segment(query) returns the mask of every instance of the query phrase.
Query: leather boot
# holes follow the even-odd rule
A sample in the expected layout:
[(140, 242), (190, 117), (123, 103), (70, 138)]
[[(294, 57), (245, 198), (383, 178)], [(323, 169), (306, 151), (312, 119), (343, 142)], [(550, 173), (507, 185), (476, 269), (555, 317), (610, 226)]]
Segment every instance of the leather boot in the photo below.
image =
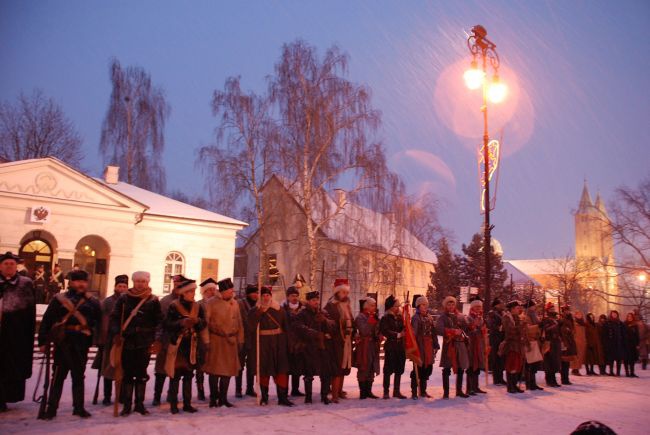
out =
[(218, 406), (224, 406), (230, 408), (234, 406), (232, 403), (228, 402), (227, 398), (227, 394), (229, 386), (230, 381), (230, 377), (226, 376), (221, 376), (219, 380), (219, 401)]
[(463, 370), (459, 369), (456, 375), (456, 397), (466, 398), (470, 397), (462, 391), (463, 381)]
[(73, 409), (73, 414), (80, 417), (85, 418), (91, 417), (91, 415), (84, 407), (84, 388), (83, 375), (80, 381), (76, 382), (73, 378), (72, 383)]
[(197, 394), (197, 400), (201, 401), (205, 401), (206, 400), (204, 388), (204, 378), (205, 376), (203, 372), (197, 370), (196, 376)]
[(268, 405), (268, 386), (260, 386), (261, 394), (261, 399), (260, 404), (261, 406), (265, 406)]
[(422, 378), (421, 380), (420, 378), (420, 396), (423, 398), (433, 398), (427, 392), (427, 379)]
[(367, 397), (366, 386), (365, 381), (358, 381), (360, 395), (359, 399), (362, 400), (366, 399), (368, 396)]
[(122, 384), (121, 389), (122, 387), (123, 409), (120, 414), (122, 416), (128, 416), (132, 411), (132, 401), (134, 388), (134, 384), (132, 379), (127, 380), (125, 379)]
[(621, 372), (621, 363), (622, 362), (618, 361), (616, 363), (616, 376), (620, 376)]
[(209, 375), (208, 379), (209, 387), (209, 408), (217, 407), (218, 403), (219, 393), (219, 377), (215, 375)]
[(240, 370), (235, 378), (235, 397), (237, 398), (241, 398), (243, 397), (242, 392), (242, 378), (243, 370)]
[(389, 393), (390, 385), (390, 374), (384, 373), (383, 376), (383, 399), (389, 399), (390, 397)]
[(254, 375), (251, 370), (250, 371), (247, 367), (246, 374), (246, 390), (245, 394), (248, 396), (253, 397), (257, 397), (257, 394), (254, 389)]
[(170, 378), (169, 386), (168, 391), (168, 395), (170, 406), (170, 412), (173, 414), (179, 414), (178, 405), (178, 393), (180, 378)]
[(154, 395), (152, 403), (152, 406), (159, 406), (161, 401), (161, 397), (166, 377), (165, 375), (155, 374)]
[(477, 394), (476, 393), (474, 389), (474, 371), (472, 370), (467, 370), (466, 377), (466, 390), (465, 394), (468, 396), (474, 396)]
[(103, 380), (103, 385), (104, 397), (102, 403), (103, 405), (107, 406), (112, 404), (111, 400), (112, 394), (112, 390), (113, 380), (105, 378)]
[(487, 391), (482, 390), (480, 387), (480, 370), (476, 370), (474, 374), (474, 390), (476, 393), (483, 394), (487, 394)]
[(137, 412), (142, 415), (148, 415), (149, 411), (145, 409), (144, 403), (146, 387), (146, 380), (137, 380), (135, 386), (135, 403), (134, 412)]
[(368, 398), (374, 399), (378, 399), (379, 397), (373, 394), (372, 391), (372, 387), (373, 381), (371, 380), (367, 381), (366, 382), (366, 393)]
[(183, 407), (183, 412), (194, 413), (199, 411), (191, 405), (192, 393), (192, 381), (191, 377), (183, 377), (182, 385)]
[(510, 373), (506, 373), (507, 391), (507, 392), (511, 394), (515, 394), (516, 392), (514, 388), (514, 379), (512, 374)]
[(288, 388), (284, 388), (279, 386), (275, 386), (277, 387), (278, 401), (278, 405), (290, 407), (294, 406), (294, 405), (288, 398)]
[(444, 369), (442, 378), (443, 382), (443, 399), (449, 399), (450, 379), (450, 373), (448, 369)]
[(304, 403), (309, 404), (313, 403), (312, 402), (312, 391), (313, 379), (314, 378), (305, 376), (304, 378), (305, 392), (305, 396)]
[(404, 399), (408, 398), (406, 396), (402, 395), (400, 390), (401, 388), (401, 375), (394, 374), (394, 378), (393, 391), (393, 397), (395, 398)]
[(411, 373), (411, 397), (414, 401), (418, 399), (418, 387), (417, 380), (414, 373)]
[(631, 373), (630, 377), (637, 378), (638, 378), (638, 375), (635, 374), (635, 363), (631, 363), (630, 366), (630, 373)]
[(329, 377), (325, 376), (321, 376), (320, 378), (321, 384), (321, 393), (320, 391), (321, 398), (321, 402), (325, 404), (326, 405), (330, 404), (330, 401), (328, 397), (329, 392), (331, 384), (331, 380)]
[(531, 370), (531, 380), (532, 390), (538, 390), (540, 391), (545, 390), (537, 384), (536, 379), (536, 372), (535, 370)]
[(299, 391), (300, 379), (300, 375), (292, 375), (291, 378), (291, 396), (294, 397), (303, 397), (304, 395), (303, 393)]
[(524, 393), (524, 390), (519, 387), (519, 382), (521, 378), (521, 373), (516, 373), (512, 375), (513, 379), (513, 387), (516, 393)]

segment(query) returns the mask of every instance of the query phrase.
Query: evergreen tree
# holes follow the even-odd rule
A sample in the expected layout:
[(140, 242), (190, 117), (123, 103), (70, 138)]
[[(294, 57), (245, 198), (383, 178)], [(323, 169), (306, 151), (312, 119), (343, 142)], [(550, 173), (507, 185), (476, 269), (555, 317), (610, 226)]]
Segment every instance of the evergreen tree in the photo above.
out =
[(440, 307), (443, 299), (449, 295), (458, 296), (460, 279), (459, 271), (459, 257), (453, 253), (446, 238), (444, 236), (438, 244), (436, 251), (438, 262), (435, 269), (435, 272), (431, 274), (431, 278), (433, 286), (433, 291), (429, 298), (432, 307)]
[[(479, 295), (483, 296), (485, 288), (485, 258), (483, 249), (484, 243), (484, 238), (479, 234), (475, 234), (472, 239), (469, 245), (462, 244), (462, 251), (464, 255), (461, 260), (459, 269), (460, 285), (479, 288)], [(501, 255), (495, 253), (491, 245), (490, 250), (491, 286), (491, 298), (500, 297), (504, 292), (504, 288), (508, 276), (506, 271), (503, 266)], [(485, 301), (489, 305), (492, 301)]]

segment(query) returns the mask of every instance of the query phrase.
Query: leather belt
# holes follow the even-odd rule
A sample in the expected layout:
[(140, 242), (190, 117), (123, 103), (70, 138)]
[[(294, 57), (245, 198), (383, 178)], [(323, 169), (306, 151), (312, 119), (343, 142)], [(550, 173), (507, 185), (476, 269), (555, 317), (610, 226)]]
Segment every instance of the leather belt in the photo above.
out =
[(281, 328), (277, 328), (273, 329), (265, 330), (260, 330), (259, 332), (260, 336), (267, 336), (278, 335), (282, 333), (283, 332)]

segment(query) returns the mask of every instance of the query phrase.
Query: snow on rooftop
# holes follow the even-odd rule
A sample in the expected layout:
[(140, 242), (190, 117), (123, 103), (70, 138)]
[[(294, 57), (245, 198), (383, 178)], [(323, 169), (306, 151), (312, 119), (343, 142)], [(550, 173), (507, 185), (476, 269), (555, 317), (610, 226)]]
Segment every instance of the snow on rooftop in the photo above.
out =
[(558, 259), (529, 259), (527, 260), (504, 260), (527, 275), (544, 275), (553, 274), (557, 267)]
[(513, 265), (511, 261), (503, 261), (503, 265), (508, 274), (508, 278), (507, 283), (510, 282), (510, 278), (512, 277), (512, 282), (516, 285), (528, 285), (532, 282), (536, 286), (542, 286), (539, 282), (530, 276), (520, 270), (520, 269)]
[(193, 206), (167, 197), (138, 187), (124, 182), (119, 182), (116, 184), (108, 184), (98, 177), (94, 179), (108, 187), (148, 207), (144, 215), (153, 215), (173, 217), (222, 223), (243, 226), (247, 226), (247, 223), (216, 213)]

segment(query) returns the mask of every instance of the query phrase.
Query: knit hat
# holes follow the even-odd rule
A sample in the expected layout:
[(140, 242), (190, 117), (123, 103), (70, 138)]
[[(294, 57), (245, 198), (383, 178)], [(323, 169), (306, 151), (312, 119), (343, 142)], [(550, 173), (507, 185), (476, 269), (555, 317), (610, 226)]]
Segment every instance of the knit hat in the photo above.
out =
[(119, 275), (115, 277), (115, 286), (117, 286), (119, 284), (126, 284), (128, 287), (129, 281), (128, 275), (122, 274), (124, 275)]

